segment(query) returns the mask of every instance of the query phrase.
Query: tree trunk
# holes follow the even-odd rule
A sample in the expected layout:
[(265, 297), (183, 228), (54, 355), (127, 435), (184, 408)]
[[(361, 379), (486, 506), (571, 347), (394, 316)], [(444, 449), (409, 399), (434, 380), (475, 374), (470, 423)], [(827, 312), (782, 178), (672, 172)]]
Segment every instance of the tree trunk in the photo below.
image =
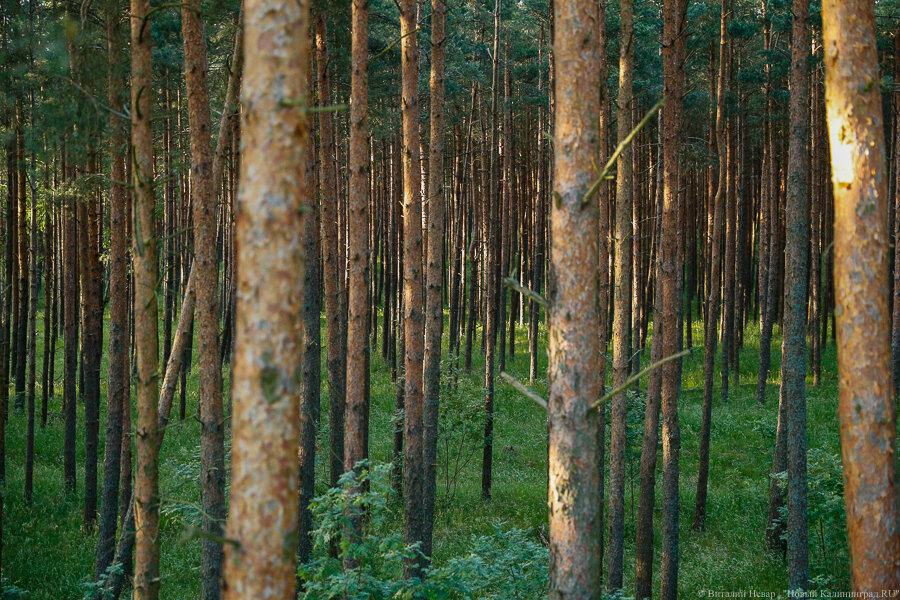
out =
[(446, 58), (446, 28), (447, 6), (444, 0), (432, 0), (432, 20), (430, 99), (430, 126), (428, 194), (428, 211), (426, 295), (423, 420), (424, 442), (423, 525), (423, 538), (422, 553), (431, 558), (434, 521), (437, 452), (441, 369), (441, 344), (443, 320), (442, 293), (442, 254), (445, 224), (445, 196), (443, 182), (444, 126), (444, 73)]
[(135, 339), (137, 371), (136, 475), (134, 489), (135, 549), (134, 590), (136, 600), (156, 600), (159, 593), (159, 526), (158, 447), (159, 425), (157, 420), (158, 392), (157, 376), (158, 366), (158, 308), (155, 290), (158, 282), (154, 192), (153, 187), (153, 139), (151, 122), (152, 98), (152, 65), (150, 28), (145, 26), (149, 10), (148, 0), (131, 0), (132, 106), (132, 124), (134, 203), (135, 228), (133, 232), (134, 274)]
[[(119, 511), (118, 494), (119, 496), (124, 403), (129, 399), (125, 370), (128, 348), (128, 287), (125, 207), (127, 191), (122, 184), (125, 180), (125, 130), (120, 126), (118, 115), (110, 115), (110, 242), (109, 275), (110, 314), (107, 392), (107, 419), (105, 439), (104, 473), (94, 575), (95, 581), (104, 576), (113, 559)], [(118, 3), (108, 2), (106, 7), (107, 47), (109, 73), (107, 99), (109, 106), (118, 108), (122, 103), (122, 75), (118, 61), (121, 41), (120, 12)]]
[(300, 440), (299, 400), (303, 327), (300, 322), (304, 272), (304, 209), (314, 191), (306, 175), (309, 137), (305, 106), (286, 106), (284, 100), (306, 101), (309, 58), (309, 3), (302, 0), (290, 8), (279, 2), (248, 0), (245, 5), (246, 16), (242, 135), (244, 151), (241, 159), (240, 200), (236, 205), (237, 298), (233, 368), (233, 451), (230, 511), (226, 537), (236, 542), (225, 547), (224, 597), (229, 600), (263, 597), (286, 600), (295, 597), (295, 549), (298, 531), (298, 485), (297, 452)]
[(874, 3), (862, 0), (824, 1), (822, 10), (826, 77), (825, 82), (835, 207), (834, 218), (835, 311), (838, 337), (839, 403), (847, 521), (853, 590), (869, 592), (900, 587), (900, 535), (895, 468), (896, 454), (896, 409), (891, 374), (888, 262), (888, 213), (882, 104), (877, 82), (879, 77), (875, 38)]
[[(404, 454), (403, 473), (404, 495), (404, 519), (403, 540), (406, 545), (423, 542), (423, 373), (424, 343), (423, 254), (420, 143), (418, 119), (418, 47), (415, 32), (417, 28), (416, 1), (402, 0), (400, 7), (401, 27), (403, 148), (402, 153), (404, 248), (403, 311), (405, 347), (404, 366), (405, 374), (404, 397)], [(420, 576), (423, 560), (414, 557), (404, 565), (404, 576), (408, 578)]]
[(786, 229), (782, 371), (782, 386), (786, 403), (787, 467), (788, 477), (787, 520), (788, 586), (791, 590), (807, 591), (809, 575), (807, 498), (807, 468), (806, 399), (805, 395), (808, 261), (807, 250), (809, 235), (807, 187), (808, 183), (809, 79), (808, 73), (809, 35), (807, 22), (809, 6), (808, 0), (794, 0), (790, 90), (790, 130), (787, 185), (787, 200), (785, 209)]
[[(632, 265), (632, 202), (633, 196), (632, 149), (628, 145), (617, 159), (615, 251), (615, 315), (613, 353), (613, 387), (620, 387), (629, 376), (631, 343), (630, 338), (631, 321)], [(609, 527), (607, 575), (607, 589), (611, 592), (622, 589), (623, 583), (626, 433), (626, 393), (622, 391), (614, 397), (611, 404), (611, 427), (609, 493)], [(633, 0), (623, 0), (621, 4), (621, 36), (619, 52), (619, 90), (617, 116), (617, 140), (621, 144), (631, 131), (631, 114), (634, 44), (633, 33)]]
[(600, 472), (596, 410), (592, 408), (602, 389), (599, 366), (601, 317), (596, 300), (599, 264), (597, 199), (585, 200), (595, 176), (594, 166), (598, 148), (597, 126), (601, 103), (599, 68), (601, 57), (596, 28), (598, 4), (589, 0), (555, 2), (555, 58), (560, 71), (556, 80), (557, 104), (554, 153), (554, 189), (550, 223), (552, 231), (548, 318), (549, 325), (548, 372), (550, 582), (549, 598), (555, 600), (588, 600), (598, 597), (601, 576), (600, 557)]
[[(343, 318), (341, 307), (341, 274), (344, 266), (338, 259), (338, 215), (332, 116), (330, 112), (319, 113), (321, 210), (324, 302), (325, 306), (329, 403), (330, 484), (335, 487), (344, 469), (344, 429), (346, 360)], [(318, 73), (318, 93), (320, 106), (326, 106), (330, 101), (329, 57), (328, 52), (326, 19), (323, 13), (316, 17), (316, 61)]]
[(726, 67), (728, 60), (728, 41), (727, 34), (729, 6), (728, 0), (722, 0), (720, 23), (720, 38), (719, 65), (717, 81), (716, 122), (716, 142), (719, 162), (718, 185), (710, 213), (712, 217), (711, 227), (712, 231), (709, 252), (709, 277), (707, 283), (707, 293), (704, 360), (704, 398), (703, 402), (697, 490), (694, 515), (692, 527), (696, 530), (703, 530), (705, 525), (707, 490), (713, 385), (720, 296), (720, 284), (722, 264), (721, 250), (725, 208), (727, 165), (727, 151), (725, 131), (725, 113), (724, 100), (726, 92)]
[[(344, 434), (344, 471), (356, 470), (359, 462), (368, 459), (368, 440), (367, 436), (369, 413), (367, 386), (369, 375), (366, 354), (368, 350), (367, 318), (368, 312), (368, 259), (369, 255), (368, 168), (368, 125), (367, 121), (368, 99), (368, 0), (353, 0), (352, 5), (352, 46), (349, 168), (350, 172), (348, 207), (348, 300), (346, 374), (346, 420)], [(359, 509), (350, 508), (351, 527), (345, 530), (352, 535), (346, 542), (351, 544), (358, 543), (362, 525)], [(345, 560), (345, 567), (354, 568), (358, 565), (356, 560)]]
[(226, 514), (225, 495), (224, 424), (219, 336), (218, 274), (216, 237), (216, 188), (221, 180), (214, 180), (207, 70), (206, 44), (199, 0), (192, 0), (182, 6), (181, 15), (190, 138), (192, 211), (194, 239), (194, 258), (196, 303), (195, 317), (198, 339), (198, 401), (201, 430), (201, 501), (204, 516), (201, 565), (202, 599), (215, 600), (221, 597), (223, 550), (221, 540)]

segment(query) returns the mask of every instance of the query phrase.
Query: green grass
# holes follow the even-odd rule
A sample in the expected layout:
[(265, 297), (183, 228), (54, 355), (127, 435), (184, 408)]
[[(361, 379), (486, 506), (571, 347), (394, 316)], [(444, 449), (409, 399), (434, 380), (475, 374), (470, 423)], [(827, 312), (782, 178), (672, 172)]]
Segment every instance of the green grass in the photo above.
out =
[[(679, 408), (682, 436), (681, 473), (680, 597), (698, 597), (703, 589), (729, 590), (752, 589), (779, 593), (787, 586), (784, 560), (764, 551), (768, 488), (777, 413), (780, 339), (773, 339), (773, 363), (764, 407), (754, 400), (758, 355), (758, 331), (753, 324), (746, 331), (740, 363), (740, 384), (732, 389), (728, 405), (722, 404), (716, 391), (713, 413), (707, 530), (701, 533), (690, 530), (696, 486), (702, 395), (702, 347), (684, 362), (684, 391)], [(465, 552), (471, 535), (489, 535), (497, 524), (526, 529), (542, 541), (547, 537), (546, 480), (546, 417), (543, 410), (498, 379), (495, 406), (493, 499), (486, 502), (480, 499), (480, 411), (483, 364), (476, 341), (471, 374), (460, 372), (458, 389), (445, 416), (463, 438), (459, 476), (449, 478), (456, 494), (447, 495), (448, 476), (439, 465), (435, 546), (436, 562)], [(7, 435), (7, 478), (4, 494), (4, 583), (27, 591), (31, 600), (82, 598), (83, 584), (92, 575), (96, 532), (82, 530), (83, 456), (83, 406), (79, 405), (78, 494), (70, 498), (63, 493), (61, 379), (50, 406), (51, 418), (47, 428), (36, 427), (34, 505), (25, 508), (22, 497), (25, 447), (25, 414), (10, 407)], [(195, 419), (177, 420), (177, 399), (161, 455), (161, 491), (163, 499), (161, 579), (163, 599), (199, 598), (200, 541), (184, 537), (198, 502), (199, 424)], [(815, 387), (807, 380), (809, 447), (830, 455), (838, 454), (836, 359), (832, 345), (824, 353), (821, 385)], [(390, 461), (395, 388), (380, 354), (380, 342), (372, 354), (371, 458), (377, 462)], [(841, 519), (810, 523), (811, 575), (831, 575), (831, 589), (847, 589), (848, 563)], [(626, 490), (626, 594), (633, 589), (633, 547), (643, 403), (640, 395), (629, 396), (629, 443)], [(323, 442), (327, 442), (327, 386), (323, 383), (323, 419), (317, 454), (318, 491), (328, 475)], [(516, 356), (506, 370), (527, 382), (528, 362), (525, 330), (520, 328)], [(189, 378), (188, 415), (196, 411), (196, 371)], [(541, 334), (540, 373), (546, 368), (545, 331)], [(658, 483), (656, 512), (657, 550), (662, 489)], [(62, 375), (62, 343), (59, 339), (56, 368), (57, 378)], [(457, 450), (448, 453), (442, 437), (441, 458), (457, 459)], [(700, 322), (694, 322), (694, 340), (703, 343)], [(395, 506), (392, 523), (400, 528), (402, 516)], [(546, 394), (545, 378), (533, 385), (539, 393)], [(104, 356), (102, 389), (105, 406), (106, 360)], [(454, 435), (450, 447), (459, 448), (459, 435)], [(659, 580), (659, 551), (653, 571)]]

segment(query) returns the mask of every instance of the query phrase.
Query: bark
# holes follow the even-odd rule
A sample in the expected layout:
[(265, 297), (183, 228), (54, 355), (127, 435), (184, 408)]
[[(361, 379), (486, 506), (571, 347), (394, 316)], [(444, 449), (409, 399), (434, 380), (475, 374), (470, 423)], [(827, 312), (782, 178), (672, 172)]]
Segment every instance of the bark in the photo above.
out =
[(891, 373), (888, 264), (889, 248), (887, 189), (884, 172), (885, 146), (875, 38), (874, 3), (857, 0), (823, 2), (823, 31), (826, 78), (825, 83), (834, 197), (834, 220), (835, 310), (838, 340), (839, 402), (847, 523), (851, 561), (851, 579), (853, 590), (869, 592), (900, 587), (900, 530), (895, 469), (896, 453), (896, 411)]
[(298, 531), (298, 485), (297, 452), (300, 440), (301, 357), (303, 329), (300, 321), (304, 271), (304, 207), (308, 205), (313, 190), (306, 174), (309, 136), (305, 106), (287, 106), (284, 101), (306, 99), (309, 58), (309, 3), (304, 0), (291, 5), (267, 0), (246, 1), (245, 64), (241, 133), (243, 145), (239, 198), (236, 207), (235, 244), (238, 250), (235, 338), (233, 366), (233, 452), (231, 498), (226, 540), (234, 540), (225, 547), (224, 598), (293, 598), (295, 594), (295, 553)]
[(549, 356), (548, 379), (550, 558), (549, 599), (596, 599), (600, 585), (600, 471), (596, 411), (590, 407), (600, 393), (599, 349), (601, 320), (596, 300), (599, 263), (597, 198), (585, 203), (585, 196), (596, 175), (593, 167), (598, 149), (597, 126), (601, 102), (599, 72), (600, 48), (596, 34), (598, 3), (587, 0), (555, 3), (555, 58), (557, 62), (554, 161), (554, 199), (551, 211), (551, 258), (548, 289)]
[[(615, 249), (615, 313), (613, 352), (613, 387), (620, 387), (629, 376), (631, 347), (630, 338), (631, 321), (632, 221), (633, 180), (632, 165), (633, 152), (630, 146), (623, 150), (617, 161)], [(609, 499), (609, 527), (607, 577), (607, 589), (611, 592), (622, 589), (623, 582), (626, 427), (626, 394), (623, 390), (612, 399), (611, 408)], [(634, 51), (633, 0), (624, 0), (621, 4), (621, 36), (619, 52), (619, 90), (617, 116), (617, 139), (620, 144), (630, 132)]]
[(200, 0), (192, 0), (182, 5), (181, 15), (190, 138), (192, 211), (194, 239), (194, 259), (196, 303), (195, 316), (198, 339), (198, 402), (201, 427), (201, 505), (204, 513), (201, 568), (202, 599), (217, 600), (221, 595), (223, 549), (221, 540), (226, 512), (225, 499), (224, 416), (222, 398), (222, 379), (219, 346), (219, 317), (216, 233), (216, 188), (220, 180), (214, 179), (207, 70), (206, 45)]
[(154, 193), (153, 188), (153, 142), (151, 120), (152, 94), (152, 65), (150, 28), (145, 25), (150, 5), (147, 0), (131, 0), (132, 108), (133, 179), (134, 189), (133, 237), (136, 370), (137, 379), (136, 470), (134, 489), (135, 552), (134, 593), (136, 600), (156, 600), (159, 593), (159, 489), (158, 484), (159, 428), (157, 420), (158, 396), (158, 309), (155, 291), (158, 283)]
[[(124, 404), (129, 398), (129, 391), (125, 385), (128, 344), (128, 285), (125, 205), (126, 201), (124, 152), (125, 134), (117, 115), (110, 115), (110, 129), (110, 243), (109, 276), (110, 312), (107, 392), (107, 417), (105, 441), (104, 473), (94, 575), (95, 581), (103, 576), (113, 560), (119, 511), (119, 497), (123, 420), (122, 416)], [(107, 47), (109, 75), (107, 101), (111, 107), (121, 106), (122, 76), (118, 62), (121, 40), (121, 14), (115, 1), (106, 5)]]
[[(82, 344), (81, 365), (83, 369), (83, 381), (82, 392), (85, 416), (85, 482), (83, 524), (86, 529), (93, 527), (97, 510), (97, 480), (99, 424), (101, 343), (102, 331), (101, 280), (98, 243), (99, 227), (99, 209), (97, 195), (90, 191), (79, 201), (77, 211), (79, 232), (78, 243), (81, 286), (82, 330)], [(95, 168), (90, 166), (90, 172)]]
[[(402, 0), (400, 7), (401, 29), (402, 118), (403, 136), (402, 165), (403, 185), (404, 260), (403, 311), (405, 347), (404, 420), (404, 454), (403, 473), (404, 495), (404, 517), (403, 540), (408, 545), (423, 542), (423, 477), (423, 376), (424, 340), (423, 253), (420, 142), (418, 126), (418, 96), (417, 91), (419, 55), (416, 34), (416, 1)], [(404, 565), (404, 577), (419, 577), (423, 564), (421, 558), (413, 558)]]
[(430, 128), (428, 193), (427, 197), (428, 207), (426, 294), (423, 417), (424, 471), (423, 494), (423, 538), (422, 551), (427, 557), (431, 557), (435, 504), (436, 471), (441, 380), (441, 343), (443, 320), (442, 294), (443, 290), (442, 257), (445, 223), (445, 195), (443, 183), (444, 126), (444, 74), (446, 58), (446, 28), (447, 6), (444, 0), (432, 0), (432, 20), (430, 91)]
[[(684, 258), (679, 253), (683, 204), (679, 198), (681, 186), (679, 157), (682, 135), (682, 102), (684, 82), (686, 0), (667, 0), (664, 6), (663, 56), (664, 66), (663, 147), (663, 208), (660, 247), (659, 288), (662, 293), (660, 319), (663, 357), (671, 356), (681, 349), (678, 327), (682, 294), (681, 264)], [(662, 386), (663, 502), (661, 584), (660, 599), (675, 600), (678, 596), (679, 542), (679, 479), (680, 429), (678, 417), (678, 401), (681, 391), (681, 360), (667, 363), (662, 367)]]
[[(368, 0), (354, 0), (352, 4), (351, 97), (349, 164), (350, 175), (348, 206), (348, 299), (346, 377), (346, 420), (344, 434), (344, 471), (356, 470), (359, 462), (368, 459), (368, 441), (367, 436), (369, 413), (367, 386), (369, 375), (366, 354), (368, 350), (367, 318), (368, 304), (369, 213), (368, 208), (368, 125), (367, 121), (368, 99)], [(362, 525), (359, 510), (350, 508), (351, 526), (345, 530), (352, 535), (345, 542), (351, 544), (358, 543)], [(345, 567), (357, 567), (356, 561), (345, 560)]]
[[(600, 356), (598, 371), (600, 393), (604, 393), (608, 367), (607, 350), (609, 339), (609, 310), (612, 293), (610, 287), (610, 211), (612, 207), (611, 186), (607, 183), (601, 183), (598, 193), (598, 293), (597, 308), (599, 315), (598, 345)], [(608, 160), (609, 150), (610, 116), (609, 112), (610, 102), (608, 89), (607, 44), (609, 35), (607, 29), (607, 0), (599, 0), (597, 24), (599, 53), (598, 74), (600, 97), (597, 132), (599, 162)], [(600, 549), (598, 564), (598, 590), (602, 581), (605, 540), (604, 520), (606, 425), (606, 408), (597, 410), (597, 431), (599, 510), (598, 534)], [(540, 267), (535, 266), (538, 282), (542, 275), (544, 226), (543, 221), (543, 200), (539, 194), (540, 226), (536, 229), (535, 238), (536, 251), (534, 261), (541, 263)], [(543, 152), (543, 129), (540, 129), (541, 143), (540, 163), (538, 179), (540, 185), (545, 164)], [(533, 322), (535, 329), (532, 349), (536, 353), (537, 347), (537, 318)], [(533, 302), (535, 313), (539, 315), (539, 306)], [(540, 286), (533, 286), (538, 292)]]
[(788, 587), (792, 590), (807, 590), (809, 575), (806, 455), (807, 451), (805, 382), (806, 374), (806, 347), (808, 266), (807, 245), (809, 240), (808, 199), (809, 162), (807, 149), (809, 125), (809, 78), (808, 74), (809, 36), (807, 21), (809, 4), (806, 0), (794, 0), (790, 90), (790, 130), (787, 184), (787, 200), (785, 210), (786, 228), (783, 341), (782, 350), (782, 382), (786, 418), (788, 490), (787, 497), (787, 533)]

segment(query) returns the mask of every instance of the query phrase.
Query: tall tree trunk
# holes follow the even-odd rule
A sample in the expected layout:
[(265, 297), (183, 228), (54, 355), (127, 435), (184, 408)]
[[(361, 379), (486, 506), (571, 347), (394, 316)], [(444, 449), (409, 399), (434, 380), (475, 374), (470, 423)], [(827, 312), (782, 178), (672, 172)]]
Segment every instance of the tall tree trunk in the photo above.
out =
[[(629, 144), (622, 152), (617, 161), (615, 251), (615, 315), (613, 353), (613, 387), (620, 387), (629, 376), (631, 343), (630, 344), (632, 276), (632, 205), (633, 195), (632, 150)], [(609, 527), (607, 575), (607, 589), (611, 592), (622, 589), (623, 583), (626, 431), (626, 393), (622, 391), (614, 397), (611, 404), (611, 427), (609, 493)], [(617, 116), (617, 140), (621, 144), (631, 131), (631, 115), (634, 45), (633, 0), (623, 0), (620, 9), (621, 35), (619, 53), (619, 88)]]
[(549, 383), (548, 422), (549, 428), (550, 598), (556, 600), (589, 600), (599, 596), (600, 578), (600, 472), (596, 410), (591, 407), (600, 394), (600, 312), (596, 301), (599, 264), (597, 199), (585, 200), (595, 176), (594, 166), (598, 148), (597, 126), (601, 101), (599, 71), (600, 49), (596, 28), (598, 3), (587, 0), (555, 1), (555, 58), (560, 71), (555, 81), (557, 98), (554, 155), (554, 199), (551, 211), (551, 254), (548, 316), (549, 328)]
[[(662, 353), (665, 358), (676, 353), (681, 346), (678, 328), (683, 282), (681, 275), (683, 256), (679, 254), (683, 208), (679, 159), (682, 136), (682, 104), (686, 47), (684, 27), (688, 0), (667, 0), (664, 5), (663, 59), (664, 79), (663, 134), (663, 198), (662, 231), (660, 243), (659, 289), (662, 295), (660, 320), (662, 340)], [(681, 391), (681, 360), (667, 363), (662, 368), (662, 391), (661, 408), (662, 414), (663, 506), (661, 578), (661, 600), (675, 600), (678, 596), (679, 542), (679, 479), (680, 429), (678, 417), (678, 401)]]
[(896, 422), (895, 391), (891, 385), (890, 320), (888, 309), (888, 213), (882, 104), (877, 82), (879, 78), (875, 34), (874, 2), (863, 0), (823, 1), (823, 30), (826, 77), (825, 82), (835, 206), (834, 219), (835, 311), (838, 337), (839, 401), (847, 522), (851, 562), (851, 580), (854, 591), (871, 591), (900, 588), (900, 532), (895, 468), (896, 456)]
[(444, 0), (432, 0), (432, 38), (431, 42), (429, 171), (427, 200), (429, 208), (428, 212), (424, 378), (423, 417), (424, 468), (423, 499), (423, 539), (422, 552), (431, 558), (434, 522), (440, 388), (441, 343), (443, 320), (442, 293), (443, 289), (442, 258), (445, 224), (445, 196), (443, 182), (444, 124), (444, 74), (446, 58), (446, 28), (447, 6)]
[(216, 237), (216, 188), (221, 181), (213, 179), (213, 151), (211, 138), (206, 46), (200, 0), (191, 0), (182, 6), (182, 34), (184, 41), (184, 61), (190, 136), (192, 210), (194, 239), (194, 258), (196, 302), (195, 315), (198, 338), (198, 401), (201, 426), (201, 503), (204, 515), (201, 565), (202, 599), (215, 600), (221, 597), (223, 549), (221, 540), (226, 514), (225, 493), (224, 420), (219, 332), (218, 275)]
[[(302, 401), (300, 412), (299, 482), (299, 512), (298, 561), (302, 565), (311, 559), (313, 546), (312, 534), (313, 524), (310, 505), (315, 495), (315, 460), (317, 433), (320, 421), (321, 361), (321, 315), (322, 303), (320, 279), (320, 237), (319, 208), (314, 194), (310, 193), (306, 201), (312, 208), (304, 223), (304, 251), (306, 267), (304, 275), (303, 312)], [(316, 190), (316, 164), (314, 143), (311, 136), (306, 148), (307, 156), (305, 168), (308, 190)], [(310, 59), (307, 77), (307, 89), (312, 91), (314, 74)]]
[(494, 10), (494, 25), (491, 109), (489, 191), (485, 199), (483, 219), (486, 229), (483, 269), (485, 281), (484, 303), (485, 313), (482, 339), (485, 349), (484, 387), (485, 391), (485, 420), (483, 444), (481, 482), (481, 497), (488, 500), (491, 496), (493, 451), (494, 384), (495, 356), (496, 352), (500, 293), (498, 286), (503, 284), (498, 277), (501, 256), (498, 235), (501, 202), (499, 153), (498, 149), (499, 107), (499, 60), (502, 11), (501, 0), (496, 0)]
[(707, 283), (707, 293), (704, 360), (704, 391), (699, 458), (699, 468), (695, 509), (692, 526), (696, 530), (702, 530), (705, 526), (708, 475), (713, 385), (720, 296), (720, 284), (722, 265), (721, 249), (725, 206), (727, 166), (727, 151), (725, 131), (725, 113), (724, 100), (726, 92), (726, 67), (728, 60), (728, 40), (727, 33), (729, 9), (729, 0), (722, 0), (720, 22), (720, 42), (716, 108), (716, 141), (719, 162), (718, 184), (711, 211), (712, 217), (712, 232), (709, 253), (709, 277)]
[[(101, 277), (100, 273), (98, 241), (99, 225), (99, 209), (97, 194), (91, 189), (79, 203), (77, 212), (79, 232), (78, 244), (81, 285), (82, 330), (82, 349), (81, 362), (84, 380), (82, 389), (85, 417), (85, 481), (83, 521), (85, 528), (91, 528), (96, 520), (97, 504), (97, 482), (100, 388), (101, 339), (102, 335)], [(94, 171), (94, 165), (89, 165), (89, 172)], [(94, 157), (90, 156), (89, 161), (94, 163)]]
[[(356, 469), (358, 463), (368, 458), (368, 433), (369, 410), (367, 388), (369, 375), (366, 357), (368, 350), (367, 322), (368, 304), (369, 213), (368, 208), (368, 125), (367, 121), (368, 99), (368, 0), (352, 0), (352, 46), (349, 159), (350, 176), (348, 206), (348, 300), (346, 374), (346, 419), (344, 435), (344, 471)], [(361, 513), (351, 507), (351, 538), (346, 542), (357, 543), (361, 531)], [(356, 561), (345, 560), (345, 567), (357, 567)]]
[(134, 587), (136, 600), (157, 600), (159, 589), (159, 489), (158, 485), (159, 425), (157, 420), (158, 392), (158, 310), (156, 292), (158, 281), (154, 190), (153, 185), (153, 138), (151, 121), (152, 99), (152, 62), (150, 29), (147, 25), (149, 2), (145, 0), (131, 0), (132, 106), (132, 123), (134, 206), (135, 227), (133, 232), (135, 332), (137, 375), (136, 475), (134, 489), (135, 552)]
[(805, 395), (808, 261), (807, 248), (809, 240), (808, 205), (808, 177), (809, 87), (808, 62), (810, 45), (807, 20), (809, 8), (809, 0), (794, 0), (790, 90), (790, 130), (787, 185), (784, 307), (782, 363), (782, 383), (787, 419), (787, 470), (788, 474), (787, 519), (788, 585), (791, 590), (807, 590), (809, 575), (807, 498), (807, 464), (806, 401)]
[[(69, 494), (74, 494), (76, 487), (76, 430), (77, 408), (76, 387), (78, 340), (77, 247), (76, 198), (69, 198), (68, 207), (64, 209), (64, 265), (64, 293), (61, 298), (64, 303), (64, 380), (63, 408), (65, 424), (64, 429), (64, 445), (63, 449), (65, 490)], [(72, 170), (70, 166), (65, 179), (72, 180)]]
[[(423, 542), (423, 375), (424, 341), (423, 254), (420, 143), (418, 119), (418, 76), (417, 13), (415, 0), (402, 0), (400, 7), (401, 26), (402, 116), (403, 138), (402, 164), (403, 184), (404, 261), (403, 310), (405, 347), (404, 426), (404, 454), (403, 473), (404, 495), (404, 543), (408, 545)], [(419, 577), (423, 564), (421, 558), (413, 558), (404, 565), (404, 577)]]
[[(322, 229), (323, 279), (326, 328), (329, 411), (330, 484), (335, 487), (344, 469), (344, 429), (346, 360), (343, 318), (341, 307), (341, 275), (344, 265), (340, 263), (338, 253), (338, 215), (332, 116), (330, 112), (323, 112), (319, 114), (321, 207), (320, 222)], [(318, 75), (318, 88), (319, 106), (326, 106), (331, 100), (326, 19), (324, 13), (316, 17), (316, 60)]]
[(309, 3), (303, 0), (290, 5), (269, 0), (247, 0), (242, 132), (243, 151), (235, 233), (238, 251), (236, 324), (233, 368), (234, 430), (231, 499), (226, 538), (237, 541), (225, 547), (224, 597), (229, 600), (262, 597), (285, 600), (295, 597), (295, 548), (298, 530), (298, 486), (297, 451), (300, 440), (299, 395), (303, 328), (300, 321), (304, 274), (304, 211), (314, 191), (306, 174), (309, 138), (305, 106), (287, 106), (284, 100), (306, 101), (310, 43)]
[[(124, 402), (128, 401), (129, 394), (125, 384), (128, 346), (128, 286), (125, 206), (126, 200), (125, 177), (125, 133), (117, 115), (110, 115), (110, 243), (109, 276), (110, 312), (107, 392), (107, 418), (105, 440), (104, 472), (94, 576), (95, 580), (104, 576), (113, 559), (119, 511), (118, 494), (119, 496)], [(108, 77), (107, 103), (112, 107), (119, 107), (122, 103), (123, 79), (118, 62), (121, 42), (121, 14), (118, 3), (110, 1), (106, 6)]]

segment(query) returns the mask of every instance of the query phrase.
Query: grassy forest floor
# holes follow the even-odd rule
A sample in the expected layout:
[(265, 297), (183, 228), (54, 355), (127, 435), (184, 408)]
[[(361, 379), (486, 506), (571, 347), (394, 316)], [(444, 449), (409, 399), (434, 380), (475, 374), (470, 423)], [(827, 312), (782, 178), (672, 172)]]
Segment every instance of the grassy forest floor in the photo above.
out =
[[(732, 389), (728, 405), (721, 402), (717, 383), (713, 412), (707, 530), (699, 534), (691, 529), (697, 477), (702, 398), (702, 345), (684, 363), (684, 390), (679, 409), (682, 437), (681, 488), (680, 597), (700, 598), (712, 591), (758, 590), (783, 595), (787, 573), (783, 558), (764, 551), (769, 478), (777, 417), (780, 346), (777, 327), (766, 404), (760, 407), (755, 398), (758, 361), (758, 330), (753, 323), (747, 327), (740, 363), (740, 383)], [(493, 498), (485, 503), (480, 497), (483, 362), (476, 343), (471, 374), (458, 370), (459, 384), (455, 392), (443, 392), (434, 553), (437, 563), (466, 553), (472, 535), (490, 535), (496, 526), (521, 528), (543, 542), (547, 537), (546, 424), (545, 411), (498, 379), (496, 397)], [(3, 515), (4, 598), (19, 597), (13, 586), (34, 600), (80, 599), (93, 569), (96, 532), (82, 529), (83, 457), (83, 405), (78, 406), (78, 495), (70, 498), (63, 493), (61, 391), (62, 339), (60, 335), (56, 358), (57, 394), (51, 401), (48, 427), (36, 426), (34, 504), (28, 509), (23, 504), (26, 415), (10, 406), (6, 437), (7, 469)], [(837, 405), (837, 374), (833, 343), (824, 352), (821, 384), (816, 388), (808, 378), (810, 513), (810, 562), (814, 588), (847, 589), (849, 580), (843, 509)], [(188, 378), (188, 419), (178, 422), (176, 403), (161, 454), (162, 533), (161, 542), (161, 597), (174, 600), (200, 597), (200, 541), (184, 535), (199, 512), (199, 423), (189, 416), (196, 411), (196, 373)], [(395, 385), (381, 356), (380, 343), (371, 360), (371, 461), (389, 462), (391, 454)], [(644, 392), (629, 396), (629, 441), (626, 492), (626, 593), (633, 588), (633, 549)], [(323, 419), (317, 454), (317, 491), (328, 478), (323, 444), (327, 443), (327, 385), (322, 381)], [(523, 381), (528, 381), (527, 331), (520, 327), (515, 357), (506, 369)], [(658, 476), (655, 518), (658, 550), (661, 512), (661, 487)], [(402, 526), (402, 507), (398, 501), (392, 507), (392, 525), (398, 529)], [(541, 340), (540, 373), (546, 372), (545, 334)], [(105, 409), (101, 410), (100, 465), (102, 469)], [(693, 338), (702, 344), (702, 324), (694, 322)], [(106, 355), (102, 365), (102, 399), (105, 407)], [(545, 396), (546, 378), (533, 385)], [(658, 591), (659, 552), (654, 569)], [(452, 371), (447, 360), (443, 372)]]

